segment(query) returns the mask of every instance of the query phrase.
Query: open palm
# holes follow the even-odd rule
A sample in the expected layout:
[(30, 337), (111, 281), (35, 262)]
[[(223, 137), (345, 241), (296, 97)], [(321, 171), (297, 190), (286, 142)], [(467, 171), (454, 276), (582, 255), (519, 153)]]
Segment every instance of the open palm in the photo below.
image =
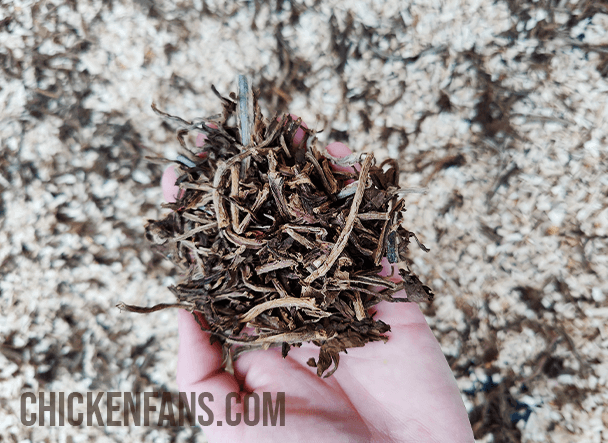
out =
[[(221, 349), (219, 344), (210, 345), (208, 335), (203, 333), (191, 314), (181, 309), (179, 316), (180, 343), (177, 380), (181, 392), (212, 393), (214, 401), (206, 403), (213, 412), (214, 422), (203, 430), (212, 442), (300, 442), (473, 442), (473, 436), (466, 412), (455, 381), (439, 346), (417, 305), (381, 303), (378, 307), (376, 316), (391, 325), (388, 343), (378, 342), (368, 343), (365, 347), (349, 349), (348, 354), (341, 354), (339, 369), (329, 378), (317, 378), (316, 370), (306, 365), (307, 359), (318, 356), (318, 347), (307, 345), (292, 349), (287, 358), (283, 359), (280, 350), (269, 349), (245, 353), (235, 362), (234, 376), (222, 369)], [(262, 420), (255, 426), (248, 426), (243, 421), (235, 427), (226, 425), (225, 397), (232, 392), (239, 393), (240, 399), (247, 393), (256, 392), (261, 399), (264, 392), (271, 393), (274, 401), (277, 392), (285, 392), (285, 426), (263, 426)], [(233, 399), (231, 413), (233, 421), (237, 413), (243, 414), (243, 403), (236, 404)], [(215, 425), (219, 419), (223, 426)]]
[[(387, 343), (371, 342), (360, 348), (350, 348), (348, 354), (340, 353), (339, 369), (329, 378), (318, 378), (316, 369), (306, 365), (310, 357), (318, 357), (319, 348), (311, 344), (303, 344), (301, 348), (292, 348), (284, 360), (279, 349), (258, 350), (242, 354), (234, 364), (234, 375), (224, 370), (220, 343), (210, 344), (208, 333), (203, 332), (191, 313), (180, 309), (179, 316), (180, 343), (177, 370), (177, 381), (181, 392), (213, 395), (204, 401), (213, 414), (213, 421), (203, 430), (212, 442), (450, 442), (456, 443), (474, 441), (467, 414), (454, 378), (439, 345), (416, 303), (381, 303), (375, 307), (375, 316), (391, 326)], [(228, 426), (226, 400), (228, 394), (237, 393), (238, 402), (228, 397), (231, 408), (229, 420), (235, 420), (238, 414), (243, 417), (243, 396), (255, 392), (261, 399), (270, 392), (274, 403), (279, 392), (285, 393), (285, 424), (264, 426), (261, 419), (255, 426), (248, 426), (243, 418), (237, 426)], [(163, 191), (167, 201), (174, 201), (178, 189), (175, 185), (175, 172), (171, 166), (163, 176)], [(341, 143), (334, 143), (326, 148), (334, 157), (347, 156), (351, 151)], [(197, 413), (204, 420), (211, 418), (199, 407)], [(200, 133), (196, 145), (203, 146), (205, 137)], [(395, 296), (407, 297), (404, 292)], [(302, 131), (294, 139), (304, 136)]]

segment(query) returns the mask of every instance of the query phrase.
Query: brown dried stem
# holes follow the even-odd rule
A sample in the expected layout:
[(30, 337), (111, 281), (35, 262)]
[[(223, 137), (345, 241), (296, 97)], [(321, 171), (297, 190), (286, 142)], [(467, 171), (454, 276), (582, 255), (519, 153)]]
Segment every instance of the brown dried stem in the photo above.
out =
[[(179, 302), (144, 308), (121, 304), (121, 309), (146, 313), (168, 308), (183, 308), (202, 316), (201, 328), (211, 334), (211, 339), (223, 343), (225, 355), (237, 356), (243, 352), (281, 345), (283, 357), (287, 355), (291, 346), (310, 341), (320, 347), (319, 359), (315, 363), (318, 376), (329, 376), (338, 368), (340, 352), (374, 341), (387, 340), (388, 325), (368, 314), (367, 310), (381, 302), (430, 301), (433, 293), (401, 263), (399, 271), (404, 281), (399, 284), (378, 275), (380, 261), (385, 254), (391, 262), (404, 262), (411, 236), (424, 249), (414, 234), (402, 227), (404, 203), (395, 182), (397, 163), (388, 161), (376, 167), (373, 154), (353, 154), (340, 160), (318, 152), (314, 134), (288, 115), (264, 119), (253, 94), (247, 93), (250, 101), (233, 100), (221, 97), (224, 108), (221, 118), (187, 121), (155, 109), (158, 114), (179, 125), (178, 140), (184, 147), (187, 131), (203, 131), (208, 137), (202, 152), (190, 152), (190, 158), (180, 158), (178, 183), (182, 192), (177, 202), (164, 205), (173, 211), (162, 220), (150, 220), (146, 227), (146, 237), (185, 271), (184, 281), (171, 288)], [(361, 165), (360, 173), (333, 170), (332, 163), (346, 166)], [(295, 146), (293, 139), (299, 128), (305, 132), (304, 140)], [(244, 327), (255, 327), (255, 335), (243, 334)], [(394, 296), (405, 288), (408, 298)], [(236, 116), (238, 126), (227, 125)], [(218, 127), (212, 128), (203, 122), (212, 122)]]

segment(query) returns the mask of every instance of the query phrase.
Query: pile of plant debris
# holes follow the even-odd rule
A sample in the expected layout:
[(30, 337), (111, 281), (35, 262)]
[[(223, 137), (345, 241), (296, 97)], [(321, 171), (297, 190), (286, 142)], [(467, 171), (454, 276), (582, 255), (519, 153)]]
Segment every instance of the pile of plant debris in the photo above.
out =
[[(202, 315), (201, 328), (211, 333), (211, 340), (222, 342), (226, 356), (235, 357), (247, 350), (281, 346), (284, 358), (292, 347), (309, 341), (320, 347), (319, 361), (308, 360), (321, 377), (334, 364), (324, 377), (332, 375), (339, 365), (339, 352), (371, 342), (388, 339), (384, 334), (391, 326), (370, 316), (368, 309), (381, 302), (432, 301), (433, 293), (405, 266), (400, 267), (399, 276), (379, 276), (384, 256), (391, 263), (405, 262), (411, 236), (426, 251), (413, 233), (402, 227), (404, 202), (398, 183), (398, 162), (389, 159), (376, 166), (373, 154), (353, 154), (343, 158), (335, 158), (317, 148), (315, 133), (287, 114), (268, 119), (263, 116), (251, 89), (247, 98), (233, 94), (224, 98), (213, 88), (223, 105), (223, 114), (190, 122), (153, 109), (166, 118), (179, 123), (178, 140), (190, 155), (177, 157), (179, 195), (176, 202), (164, 205), (174, 210), (161, 220), (148, 220), (146, 237), (161, 248), (166, 256), (188, 271), (182, 283), (170, 288), (177, 297), (178, 303), (142, 308), (121, 304), (121, 308), (137, 312), (149, 312), (169, 307), (180, 307)], [(205, 134), (207, 138), (203, 148), (188, 148), (185, 136), (191, 131)], [(305, 136), (295, 143), (294, 137), (300, 129)], [(406, 290), (407, 298), (393, 296), (402, 289)]]

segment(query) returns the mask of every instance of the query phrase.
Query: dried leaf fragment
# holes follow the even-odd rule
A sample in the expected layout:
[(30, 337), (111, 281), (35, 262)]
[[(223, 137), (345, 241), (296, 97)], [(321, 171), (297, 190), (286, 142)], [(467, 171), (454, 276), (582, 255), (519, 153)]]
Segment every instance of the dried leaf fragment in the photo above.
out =
[[(185, 135), (190, 131), (205, 133), (208, 138), (200, 156), (190, 148), (188, 162), (183, 162), (179, 186), (183, 190), (177, 202), (167, 206), (174, 210), (162, 220), (150, 220), (146, 226), (146, 237), (175, 262), (187, 270), (183, 281), (170, 289), (177, 296), (177, 303), (141, 308), (122, 304), (121, 308), (137, 312), (150, 312), (170, 307), (181, 307), (202, 315), (209, 327), (202, 328), (223, 345), (225, 354), (237, 356), (246, 351), (280, 346), (284, 358), (292, 347), (310, 341), (320, 347), (318, 360), (310, 359), (307, 364), (316, 368), (318, 376), (330, 377), (338, 368), (341, 352), (373, 342), (387, 340), (388, 325), (368, 314), (367, 309), (381, 302), (430, 301), (434, 294), (409, 270), (401, 270), (402, 284), (377, 275), (382, 257), (386, 255), (391, 263), (404, 263), (411, 236), (424, 249), (414, 234), (402, 227), (404, 203), (397, 188), (397, 163), (389, 161), (376, 167), (373, 154), (353, 154), (339, 160), (317, 149), (314, 133), (286, 114), (270, 120), (263, 117), (249, 84), (247, 100), (233, 100), (219, 96), (224, 107), (221, 117), (188, 121), (165, 113), (154, 107), (155, 112), (179, 126), (178, 141), (185, 147)], [(331, 165), (351, 166), (361, 164), (360, 172), (336, 171)], [(296, 147), (292, 143), (296, 130), (304, 130), (304, 139)], [(406, 290), (408, 299), (393, 297), (401, 288)], [(246, 326), (255, 327), (255, 332), (244, 333)], [(238, 126), (228, 125), (234, 115)], [(238, 119), (246, 114), (249, 121)]]

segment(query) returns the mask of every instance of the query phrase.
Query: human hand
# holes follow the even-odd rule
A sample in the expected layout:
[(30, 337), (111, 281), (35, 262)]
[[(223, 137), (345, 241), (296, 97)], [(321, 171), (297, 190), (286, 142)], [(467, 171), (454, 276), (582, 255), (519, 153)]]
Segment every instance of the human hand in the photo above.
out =
[[(457, 385), (439, 345), (416, 303), (382, 303), (374, 307), (375, 316), (391, 326), (387, 342), (371, 342), (360, 348), (352, 348), (340, 356), (340, 368), (329, 378), (318, 378), (315, 369), (307, 365), (308, 358), (318, 356), (318, 347), (304, 343), (301, 348), (292, 347), (287, 357), (283, 360), (280, 348), (243, 353), (234, 363), (234, 376), (223, 369), (222, 351), (219, 343), (210, 344), (208, 333), (203, 332), (193, 315), (184, 310), (179, 311), (179, 328), (180, 342), (177, 367), (177, 379), (180, 392), (212, 393), (214, 400), (205, 402), (213, 414), (213, 423), (203, 430), (211, 442), (303, 441), (310, 442), (473, 442), (473, 434)], [(227, 426), (225, 399), (232, 392), (238, 394), (239, 404), (232, 401), (231, 418), (244, 413), (243, 399), (246, 394), (257, 393), (261, 400), (264, 392), (271, 393), (274, 401), (277, 392), (285, 392), (285, 426), (263, 426), (261, 421), (255, 426), (247, 426), (242, 420), (238, 426)], [(163, 192), (167, 201), (174, 201), (178, 191), (174, 184), (176, 177), (171, 165), (163, 175)], [(333, 157), (347, 156), (351, 151), (342, 143), (332, 143), (326, 148)], [(390, 275), (390, 265), (385, 258), (382, 275)], [(204, 136), (198, 135), (197, 146), (204, 145)], [(195, 313), (202, 325), (207, 326), (203, 316)], [(295, 136), (295, 142), (304, 135), (303, 131)], [(407, 297), (404, 290), (395, 297)], [(198, 407), (197, 414), (205, 415)]]

